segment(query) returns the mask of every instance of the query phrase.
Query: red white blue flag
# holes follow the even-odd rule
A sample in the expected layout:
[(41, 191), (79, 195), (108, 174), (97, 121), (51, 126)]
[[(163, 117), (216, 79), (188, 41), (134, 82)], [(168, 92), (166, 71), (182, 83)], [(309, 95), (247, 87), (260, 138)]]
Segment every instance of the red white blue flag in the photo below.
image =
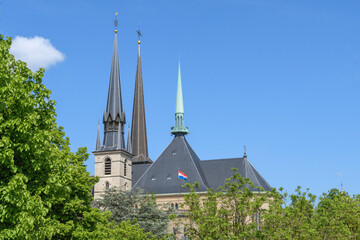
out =
[(178, 178), (182, 179), (186, 181), (187, 181), (187, 177), (189, 177), (184, 173), (179, 170), (178, 171)]

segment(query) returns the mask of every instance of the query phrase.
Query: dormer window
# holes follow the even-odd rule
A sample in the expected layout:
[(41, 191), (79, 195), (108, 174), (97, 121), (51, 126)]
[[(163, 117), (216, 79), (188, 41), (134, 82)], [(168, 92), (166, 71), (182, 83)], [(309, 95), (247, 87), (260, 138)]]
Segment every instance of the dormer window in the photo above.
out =
[(104, 166), (105, 171), (104, 172), (105, 175), (111, 175), (111, 161), (108, 157), (105, 161)]
[(156, 177), (154, 175), (151, 179), (152, 181), (156, 180)]

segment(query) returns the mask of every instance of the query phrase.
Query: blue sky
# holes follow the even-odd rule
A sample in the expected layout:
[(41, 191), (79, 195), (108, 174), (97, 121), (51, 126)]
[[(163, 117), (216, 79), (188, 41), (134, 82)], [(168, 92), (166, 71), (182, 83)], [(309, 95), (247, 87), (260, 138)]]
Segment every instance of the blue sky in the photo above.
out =
[[(86, 146), (89, 152), (94, 151), (98, 119), (101, 121), (106, 102), (114, 33), (113, 21), (115, 12), (119, 12), (118, 42), (123, 100), (127, 121), (131, 122), (137, 51), (137, 38), (136, 31), (140, 23), (143, 35), (141, 54), (142, 58), (149, 151), (150, 156), (154, 161), (171, 140), (170, 129), (173, 125), (176, 95), (177, 67), (179, 55), (181, 60), (183, 91), (185, 110), (185, 123), (189, 128), (188, 141), (202, 160), (241, 157), (246, 144), (248, 159), (273, 187), (283, 187), (291, 192), (299, 185), (318, 195), (334, 187), (339, 188), (342, 180), (345, 189), (352, 194), (360, 194), (360, 110), (360, 28), (359, 1), (342, 1), (236, 0), (108, 1), (75, 0), (71, 1), (23, 0), (2, 0), (0, 6), (0, 33), (6, 36), (32, 38), (41, 37), (52, 49), (47, 55), (44, 83), (52, 92), (52, 98), (57, 101), (58, 124), (63, 126), (75, 152), (78, 147)], [(94, 173), (93, 154), (86, 163), (90, 172)]]

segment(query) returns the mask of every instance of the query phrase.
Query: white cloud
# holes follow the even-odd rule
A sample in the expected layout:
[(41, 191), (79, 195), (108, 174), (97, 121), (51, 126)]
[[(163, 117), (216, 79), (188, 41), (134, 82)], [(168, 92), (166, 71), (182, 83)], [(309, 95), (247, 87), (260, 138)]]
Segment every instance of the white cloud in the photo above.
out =
[(32, 38), (28, 38), (20, 36), (16, 36), (12, 43), (10, 50), (10, 53), (14, 55), (17, 60), (21, 60), (27, 63), (29, 68), (33, 71), (37, 70), (41, 67), (46, 68), (50, 67), (50, 66), (62, 61), (65, 59), (65, 55), (59, 51), (51, 44), (50, 40), (42, 37), (36, 36)]

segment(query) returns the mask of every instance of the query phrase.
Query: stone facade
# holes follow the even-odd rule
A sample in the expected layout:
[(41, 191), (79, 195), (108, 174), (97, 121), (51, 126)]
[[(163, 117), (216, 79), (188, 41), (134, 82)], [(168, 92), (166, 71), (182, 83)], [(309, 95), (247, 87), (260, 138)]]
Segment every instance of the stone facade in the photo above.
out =
[[(95, 176), (99, 176), (99, 182), (95, 184), (94, 191), (94, 199), (98, 199), (104, 192), (108, 188), (115, 187), (123, 191), (130, 190), (132, 186), (132, 159), (133, 155), (125, 151), (121, 150), (113, 150), (115, 151), (97, 152), (93, 152), (95, 156)], [(105, 171), (105, 162), (108, 158), (110, 161), (110, 173)]]

